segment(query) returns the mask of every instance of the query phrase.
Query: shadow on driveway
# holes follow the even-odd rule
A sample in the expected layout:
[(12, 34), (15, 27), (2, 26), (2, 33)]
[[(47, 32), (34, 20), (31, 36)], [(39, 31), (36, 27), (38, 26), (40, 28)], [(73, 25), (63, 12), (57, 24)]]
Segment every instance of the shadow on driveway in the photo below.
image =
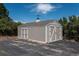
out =
[(78, 56), (79, 54), (79, 43), (78, 42), (74, 42), (63, 40), (51, 43), (47, 44), (41, 44), (37, 43), (24, 40), (13, 40), (15, 41), (9, 40), (5, 40), (7, 41), (0, 41), (0, 55), (3, 56)]

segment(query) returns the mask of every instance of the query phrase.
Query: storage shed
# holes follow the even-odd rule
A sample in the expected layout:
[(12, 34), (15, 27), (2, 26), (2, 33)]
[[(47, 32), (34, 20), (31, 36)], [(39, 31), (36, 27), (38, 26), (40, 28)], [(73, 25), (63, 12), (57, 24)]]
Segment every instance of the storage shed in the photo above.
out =
[(39, 21), (27, 23), (23, 25), (18, 26), (18, 39), (22, 39), (36, 42), (43, 43), (48, 43), (60, 40), (62, 40), (62, 26), (56, 21), (50, 20), (46, 20), (48, 21)]

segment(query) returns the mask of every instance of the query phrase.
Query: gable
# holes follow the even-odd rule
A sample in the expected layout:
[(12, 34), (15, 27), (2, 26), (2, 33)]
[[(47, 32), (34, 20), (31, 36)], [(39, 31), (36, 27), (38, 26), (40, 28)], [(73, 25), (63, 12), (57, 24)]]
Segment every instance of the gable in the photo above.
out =
[(46, 25), (47, 26), (52, 25), (60, 27), (62, 27), (62, 25), (58, 22), (51, 22)]

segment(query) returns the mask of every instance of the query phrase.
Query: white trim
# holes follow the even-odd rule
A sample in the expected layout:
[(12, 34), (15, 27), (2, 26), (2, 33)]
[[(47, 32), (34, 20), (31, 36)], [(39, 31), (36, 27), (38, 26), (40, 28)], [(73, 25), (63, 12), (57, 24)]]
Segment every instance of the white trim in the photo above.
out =
[(20, 34), (21, 38), (23, 38), (22, 35), (22, 30), (21, 28), (21, 33)]
[(48, 39), (47, 34), (47, 26), (45, 26), (45, 42), (48, 42), (47, 37)]
[(55, 30), (55, 41), (57, 36), (56, 29), (57, 29), (56, 26), (54, 32)]
[(60, 40), (63, 40), (63, 31), (61, 27), (61, 36)]
[(41, 41), (30, 39), (28, 39), (28, 41), (40, 43), (44, 44), (48, 42), (46, 42)]
[(54, 28), (53, 29), (53, 33), (52, 33), (50, 38), (49, 36), (49, 42), (52, 42), (56, 39), (52, 40), (54, 34), (55, 28), (55, 26), (54, 25), (50, 25), (48, 26), (49, 32), (48, 30), (49, 34), (48, 34), (50, 37), (50, 33), (51, 27), (49, 26), (53, 26)]
[(21, 27), (21, 29), (29, 29), (26, 27)]
[(29, 31), (28, 30), (30, 29), (27, 29), (27, 39), (29, 39)]
[(17, 28), (18, 32), (17, 30), (18, 35), (17, 38), (19, 38), (19, 28)]
[(46, 26), (51, 25), (63, 26), (59, 23), (57, 22), (52, 22), (47, 24), (46, 25)]
[(26, 35), (26, 29), (23, 29), (24, 40), (26, 38), (25, 33)]

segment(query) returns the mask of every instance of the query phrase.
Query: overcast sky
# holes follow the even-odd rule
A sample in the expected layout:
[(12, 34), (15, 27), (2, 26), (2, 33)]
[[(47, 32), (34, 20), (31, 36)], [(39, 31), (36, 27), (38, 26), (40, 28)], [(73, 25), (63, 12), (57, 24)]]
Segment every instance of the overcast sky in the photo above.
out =
[(61, 4), (63, 3), (59, 3), (45, 4), (39, 4), (25, 3), (21, 3), (23, 4), (19, 3), (14, 4), (16, 3), (10, 3), (8, 4), (4, 4), (5, 6), (9, 11), (9, 16), (15, 21), (28, 22), (35, 21), (36, 20), (38, 13), (40, 16), (39, 15), (41, 21), (42, 20), (46, 20), (50, 19), (57, 20), (63, 17), (65, 17), (69, 16), (74, 15), (78, 16), (79, 14), (79, 4), (75, 3), (77, 4), (70, 4), (66, 3), (65, 5), (65, 3)]

